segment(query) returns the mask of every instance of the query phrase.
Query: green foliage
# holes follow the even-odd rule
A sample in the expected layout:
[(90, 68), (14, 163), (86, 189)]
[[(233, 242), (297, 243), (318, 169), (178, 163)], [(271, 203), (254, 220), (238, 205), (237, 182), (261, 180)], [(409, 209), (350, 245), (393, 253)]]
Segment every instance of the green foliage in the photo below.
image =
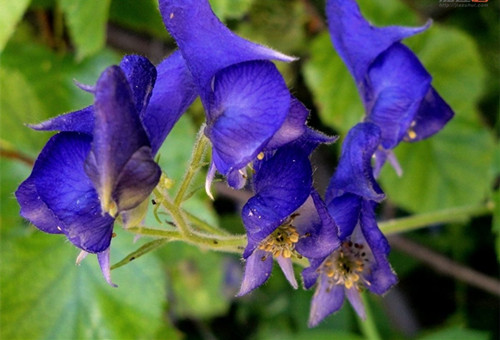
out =
[(14, 31), (16, 26), (21, 19), (31, 0), (18, 0), (14, 1), (8, 0), (0, 0), (0, 41), (0, 53), (3, 50), (7, 42)]
[[(156, 257), (147, 257), (130, 264), (126, 268), (112, 272), (114, 281), (120, 288), (113, 288), (105, 283), (94, 255), (89, 255), (78, 268), (73, 263), (79, 251), (66, 241), (64, 236), (57, 236), (40, 233), (30, 226), (16, 226), (3, 235), (3, 241), (1, 249), (2, 264), (1, 269), (1, 337), (7, 339), (54, 339), (151, 338), (164, 328), (162, 317), (163, 301), (159, 297), (165, 296), (165, 276)], [(120, 233), (113, 241), (112, 258), (119, 258), (129, 251), (133, 235)]]
[(94, 54), (104, 47), (106, 35), (106, 25), (108, 17), (111, 0), (59, 0), (58, 3), (65, 15), (70, 34), (77, 51), (77, 56), (80, 60), (86, 57)]
[(248, 11), (254, 0), (210, 0), (210, 3), (215, 14), (223, 21), (227, 19), (236, 19), (240, 18)]
[(109, 15), (111, 21), (128, 28), (141, 32), (148, 33), (161, 38), (167, 38), (168, 34), (163, 24), (158, 8), (158, 1), (154, 0), (143, 0), (139, 1), (135, 0), (112, 0)]

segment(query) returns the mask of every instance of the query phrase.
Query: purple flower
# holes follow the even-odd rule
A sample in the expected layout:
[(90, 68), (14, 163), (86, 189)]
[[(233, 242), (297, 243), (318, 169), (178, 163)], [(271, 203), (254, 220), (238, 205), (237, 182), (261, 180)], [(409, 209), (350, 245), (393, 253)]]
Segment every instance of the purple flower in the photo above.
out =
[(386, 239), (378, 228), (374, 213), (375, 205), (385, 197), (374, 178), (370, 160), (381, 141), (381, 130), (373, 123), (360, 123), (351, 129), (344, 142), (343, 149), (339, 164), (327, 190), (326, 199), (328, 210), (338, 227), (341, 246), (325, 257), (310, 259), (310, 266), (302, 272), (305, 287), (309, 290), (316, 282), (317, 286), (311, 305), (309, 326), (313, 327), (330, 314), (340, 309), (346, 296), (360, 317), (365, 318), (364, 310), (360, 297), (360, 291), (366, 289), (377, 294), (384, 294), (397, 280), (387, 260), (390, 248)]
[(243, 206), (242, 217), (247, 233), (248, 243), (243, 255), (246, 260), (244, 277), (238, 296), (244, 295), (263, 284), (270, 276), (273, 265), (273, 258), (277, 261), (290, 284), (297, 289), (297, 282), (294, 275), (292, 264), (292, 258), (305, 256), (310, 258), (323, 257), (332, 252), (338, 245), (337, 229), (324, 204), (319, 196), (312, 187), (312, 172), (307, 150), (293, 144), (278, 149), (274, 154), (270, 153), (261, 161), (254, 163), (256, 173), (253, 178), (253, 184), (255, 195)]
[(241, 174), (247, 165), (263, 152), (289, 142), (304, 132), (308, 112), (290, 93), (280, 73), (270, 60), (291, 61), (295, 59), (246, 40), (234, 34), (214, 15), (207, 0), (160, 0), (160, 8), (166, 28), (175, 39), (196, 83), (206, 114), (207, 123), (205, 133), (212, 143), (212, 163), (207, 180), (208, 185), (216, 170), (228, 177), (228, 182), (232, 187), (241, 188), (244, 183), (244, 178)]
[[(152, 93), (156, 78), (156, 69), (146, 58), (135, 56), (125, 56), (120, 66), (112, 66), (103, 71), (94, 88), (85, 87), (95, 95), (94, 105), (81, 110), (61, 116), (34, 126), (41, 130), (63, 130), (50, 139), (35, 162), (32, 173), (20, 186), (15, 194), (21, 207), (21, 214), (39, 229), (47, 233), (64, 234), (77, 247), (88, 253), (96, 253), (106, 280), (111, 284), (109, 265), (109, 250), (115, 218), (120, 215), (125, 222), (133, 217), (134, 209), (147, 198), (158, 182), (161, 172), (153, 157), (172, 125), (186, 107), (195, 97), (194, 88), (186, 78), (187, 70), (178, 63), (183, 61), (179, 54), (175, 54), (162, 64), (172, 77), (160, 81), (157, 90)], [(160, 102), (170, 110), (170, 117), (162, 117), (166, 112), (158, 106)], [(170, 84), (163, 83), (168, 79)]]
[(431, 85), (432, 78), (412, 51), (400, 43), (401, 40), (421, 32), (430, 26), (430, 21), (422, 27), (413, 28), (394, 26), (379, 28), (373, 26), (364, 19), (355, 0), (329, 0), (326, 7), (329, 29), (333, 45), (353, 76), (366, 109), (366, 120), (379, 126), (381, 130), (381, 142), (380, 149), (376, 151), (377, 162), (375, 168), (376, 176), (387, 158), (395, 167), (396, 171), (401, 172), (391, 150), (402, 141), (414, 142), (428, 137), (439, 131), (453, 117), (453, 111)]

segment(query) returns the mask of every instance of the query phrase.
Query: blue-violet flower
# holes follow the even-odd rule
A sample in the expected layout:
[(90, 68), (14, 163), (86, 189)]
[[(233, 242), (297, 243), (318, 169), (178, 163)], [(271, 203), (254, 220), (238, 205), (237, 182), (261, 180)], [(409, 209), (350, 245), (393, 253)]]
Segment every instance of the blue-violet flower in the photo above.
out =
[(21, 207), (21, 214), (39, 229), (48, 233), (63, 234), (84, 253), (96, 253), (104, 276), (110, 285), (109, 250), (115, 218), (121, 215), (125, 223), (134, 216), (130, 213), (147, 198), (159, 180), (161, 171), (152, 158), (176, 120), (197, 95), (180, 53), (175, 53), (159, 66), (169, 75), (158, 82), (154, 91), (157, 72), (155, 67), (145, 58), (137, 56), (126, 56), (119, 66), (111, 66), (103, 72), (94, 87), (83, 86), (95, 95), (94, 105), (81, 110), (57, 117), (32, 127), (41, 130), (62, 130), (49, 140), (37, 159), (31, 174), (20, 186), (15, 194)]
[(364, 19), (355, 0), (328, 0), (326, 10), (331, 38), (335, 48), (354, 78), (366, 110), (366, 121), (375, 123), (381, 130), (381, 144), (376, 153), (375, 173), (377, 176), (386, 159), (390, 161), (398, 173), (402, 173), (391, 150), (402, 141), (415, 142), (435, 134), (453, 117), (453, 111), (431, 85), (432, 78), (412, 51), (399, 42), (403, 39), (424, 31), (430, 26), (430, 20), (425, 26), (413, 28), (396, 26), (379, 28), (373, 26)]
[(317, 283), (316, 290), (312, 300), (309, 321), (309, 327), (315, 326), (328, 315), (340, 309), (346, 296), (360, 317), (364, 318), (365, 314), (359, 292), (364, 288), (379, 295), (384, 293), (398, 281), (386, 258), (390, 249), (386, 239), (377, 226), (374, 211), (375, 205), (385, 197), (374, 178), (370, 160), (381, 141), (380, 129), (372, 123), (360, 123), (351, 129), (345, 139), (339, 164), (327, 190), (325, 201), (329, 211), (339, 229), (340, 247), (325, 257), (310, 259), (310, 266), (302, 271), (304, 286), (308, 289)]

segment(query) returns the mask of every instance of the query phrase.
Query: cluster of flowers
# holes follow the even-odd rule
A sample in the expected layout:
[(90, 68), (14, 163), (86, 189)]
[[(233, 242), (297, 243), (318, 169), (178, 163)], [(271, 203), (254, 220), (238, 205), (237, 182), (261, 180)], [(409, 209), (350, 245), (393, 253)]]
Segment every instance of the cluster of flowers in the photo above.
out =
[(142, 56), (125, 56), (120, 65), (107, 68), (94, 86), (78, 85), (95, 95), (95, 100), (92, 106), (31, 126), (38, 130), (61, 131), (51, 138), (40, 154), (28, 179), (22, 183), (16, 193), (23, 216), (44, 232), (63, 234), (82, 251), (79, 261), (88, 253), (96, 253), (105, 278), (110, 284), (109, 252), (115, 218), (120, 218), (124, 226), (138, 223), (147, 204), (147, 198), (159, 181), (161, 170), (153, 158), (174, 124), (198, 95), (206, 112), (205, 134), (212, 143), (212, 156), (206, 182), (207, 193), (216, 171), (225, 177), (229, 186), (238, 190), (246, 186), (247, 169), (251, 164), (253, 176), (249, 185), (255, 193), (241, 210), (248, 241), (243, 254), (246, 264), (239, 295), (244, 295), (263, 284), (270, 276), (275, 258), (292, 287), (298, 288), (292, 265), (292, 257), (306, 257), (311, 265), (302, 272), (304, 288), (317, 287), (312, 302), (309, 324), (313, 326), (342, 306), (345, 295), (360, 316), (365, 316), (359, 293), (363, 288), (380, 295), (398, 281), (387, 260), (389, 245), (377, 225), (374, 208), (385, 196), (375, 179), (386, 159), (400, 172), (392, 149), (402, 141), (414, 142), (437, 133), (454, 114), (431, 85), (431, 77), (411, 51), (399, 41), (424, 30), (430, 25), (417, 28), (395, 27), (376, 28), (363, 19), (355, 0), (327, 0), (328, 23), (333, 44), (353, 76), (366, 109), (365, 120), (351, 129), (345, 139), (340, 160), (323, 200), (313, 187), (312, 172), (309, 156), (319, 144), (335, 142), (336, 138), (327, 136), (308, 127), (306, 123), (309, 112), (290, 92), (272, 60), (290, 62), (295, 59), (235, 35), (215, 17), (207, 0), (160, 0), (160, 9), (166, 27), (180, 48), (156, 67)]

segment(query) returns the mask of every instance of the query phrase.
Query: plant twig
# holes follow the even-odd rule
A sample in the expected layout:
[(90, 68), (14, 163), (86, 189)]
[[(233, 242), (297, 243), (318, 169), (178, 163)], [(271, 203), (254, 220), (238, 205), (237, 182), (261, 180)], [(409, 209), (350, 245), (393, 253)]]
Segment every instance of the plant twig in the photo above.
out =
[(452, 277), (462, 281), (470, 285), (488, 292), (495, 295), (500, 296), (500, 281), (496, 279), (492, 278), (470, 268), (464, 266), (440, 254), (404, 237), (396, 235), (393, 235), (388, 238), (392, 246), (397, 249), (408, 254), (413, 257), (423, 262), (438, 272)]

